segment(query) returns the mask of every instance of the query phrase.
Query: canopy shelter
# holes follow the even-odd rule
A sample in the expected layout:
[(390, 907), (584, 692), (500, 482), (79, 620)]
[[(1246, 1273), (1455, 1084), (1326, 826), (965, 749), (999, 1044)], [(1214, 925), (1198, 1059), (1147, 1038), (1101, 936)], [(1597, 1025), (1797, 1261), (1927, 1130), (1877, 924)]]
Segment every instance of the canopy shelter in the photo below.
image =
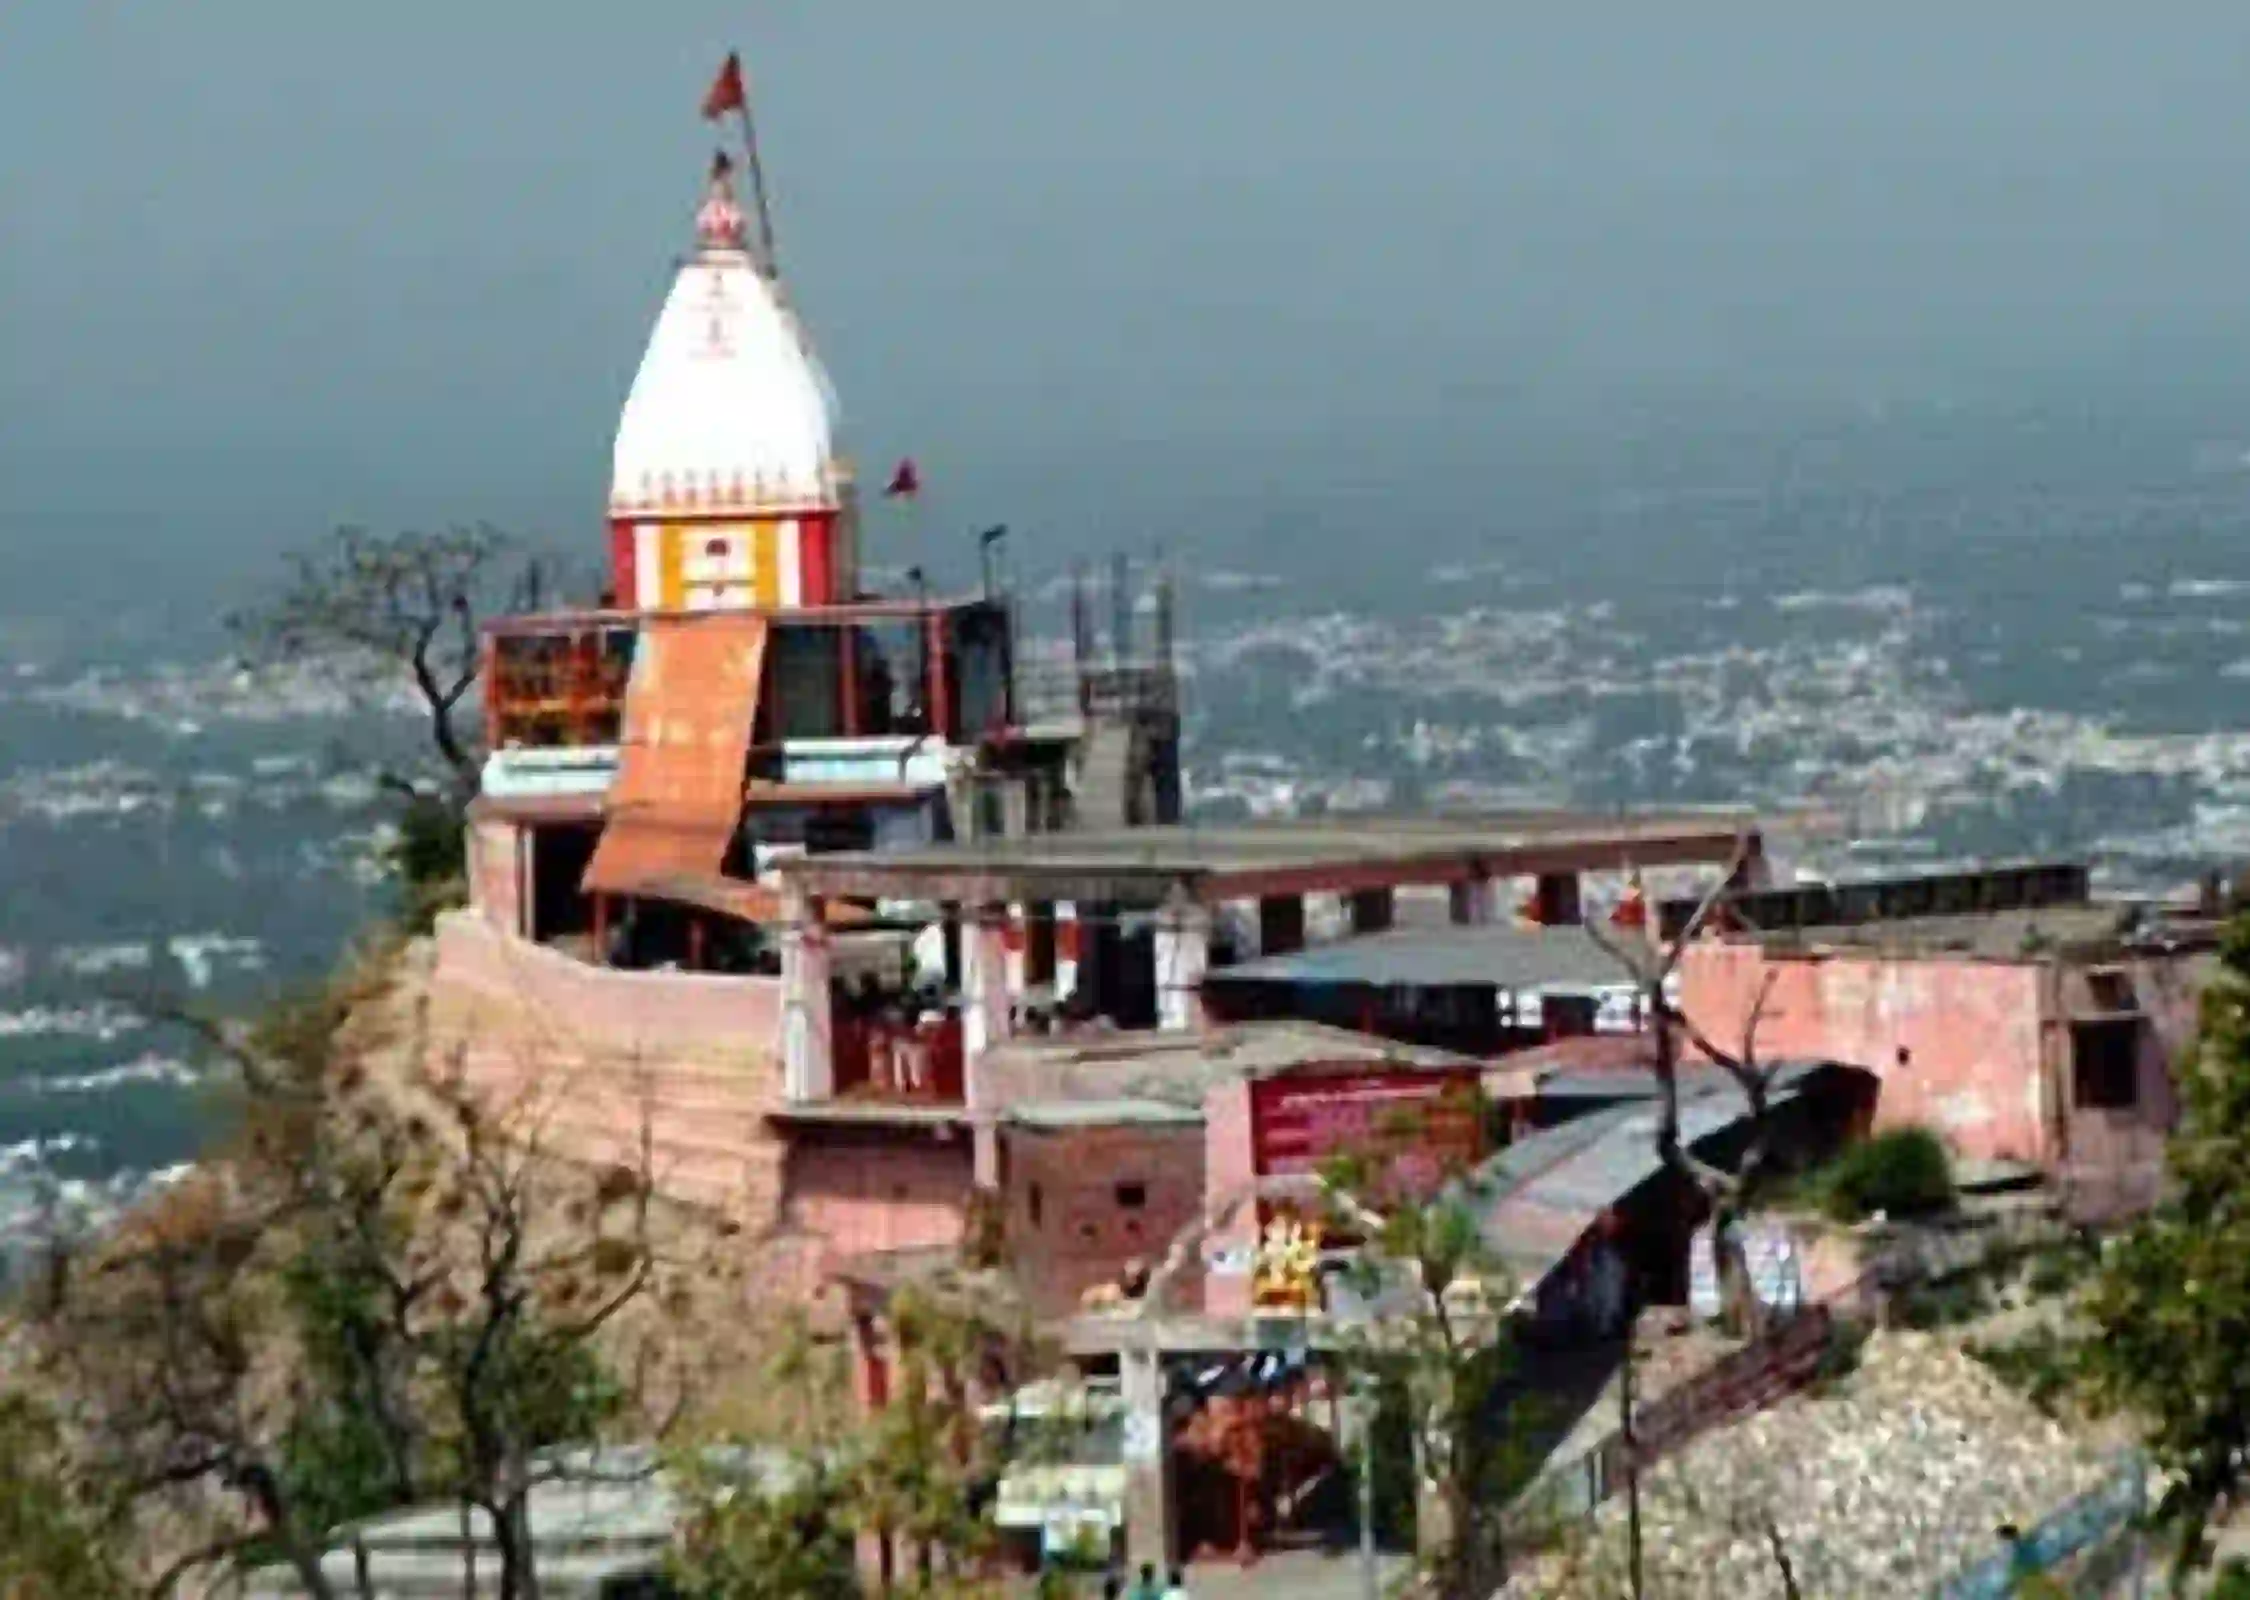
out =
[(892, 851), (835, 852), (786, 864), (784, 877), (807, 894), (985, 903), (1068, 900), (1155, 909), (1181, 889), (1203, 904), (1284, 894), (1351, 892), (1413, 884), (1431, 885), (1669, 864), (1727, 864), (1759, 853), (1758, 824), (1751, 814), (1726, 809), (1617, 816), (1535, 811), (1416, 817), (1340, 817), (1209, 826), (1187, 824), (1021, 835)]

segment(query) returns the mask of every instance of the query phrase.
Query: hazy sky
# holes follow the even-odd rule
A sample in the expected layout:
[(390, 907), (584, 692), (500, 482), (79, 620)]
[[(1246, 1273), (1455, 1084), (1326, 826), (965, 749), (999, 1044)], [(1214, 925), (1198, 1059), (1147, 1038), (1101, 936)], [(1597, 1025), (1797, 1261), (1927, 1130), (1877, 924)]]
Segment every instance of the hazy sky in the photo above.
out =
[(337, 520), (486, 519), (594, 538), (616, 412), (686, 228), (710, 144), (696, 101), (727, 46), (745, 50), (777, 203), (782, 261), (841, 390), (855, 451), (872, 472), (909, 450), (962, 525), (1006, 516), (1072, 546), (1156, 536), (1250, 548), (1273, 485), (1381, 510), (1404, 485), (1439, 483), (1435, 505), (1473, 504), (1490, 463), (1618, 417), (1697, 424), (1708, 405), (1995, 395), (2130, 374), (2230, 390), (2250, 356), (2250, 5), (2010, 3), (1592, 5), (1275, 0), (617, 3), (14, 0), (0, 26), (0, 560), (64, 517), (221, 552), (269, 544)]

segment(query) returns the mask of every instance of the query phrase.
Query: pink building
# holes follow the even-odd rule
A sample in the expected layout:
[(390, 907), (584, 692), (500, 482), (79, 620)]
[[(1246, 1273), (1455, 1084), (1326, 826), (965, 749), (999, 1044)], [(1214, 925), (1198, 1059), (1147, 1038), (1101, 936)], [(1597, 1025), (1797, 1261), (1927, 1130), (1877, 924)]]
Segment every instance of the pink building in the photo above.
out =
[(2163, 1143), (2179, 1112), (2171, 1072), (2193, 1039), (2198, 995), (2210, 969), (2211, 927), (2173, 923), (2136, 931), (2129, 908), (2081, 902), (2007, 911), (1969, 911), (1849, 925), (1811, 926), (1712, 936), (1693, 945), (1680, 967), (1681, 1008), (1721, 1050), (1739, 1050), (1753, 1010), (1764, 996), (1754, 1042), (1765, 1059), (1829, 1060), (1862, 1068), (1878, 1078), (1877, 1126), (1924, 1125), (1941, 1134), (1962, 1161), (2027, 1164), (2045, 1171), (2084, 1212), (2105, 1213), (2147, 1203), (2160, 1180)]

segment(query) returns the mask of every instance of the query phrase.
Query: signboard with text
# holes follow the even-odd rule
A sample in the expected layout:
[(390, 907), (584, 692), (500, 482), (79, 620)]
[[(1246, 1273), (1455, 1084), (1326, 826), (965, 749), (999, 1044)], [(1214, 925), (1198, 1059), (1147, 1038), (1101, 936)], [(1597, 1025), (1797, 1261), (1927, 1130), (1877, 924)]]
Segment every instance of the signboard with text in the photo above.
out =
[(1258, 1080), (1250, 1086), (1253, 1166), (1261, 1176), (1312, 1174), (1342, 1154), (1367, 1162), (1379, 1188), (1427, 1195), (1448, 1176), (1474, 1165), (1484, 1153), (1483, 1128), (1474, 1072), (1455, 1074), (1426, 1071), (1304, 1072)]

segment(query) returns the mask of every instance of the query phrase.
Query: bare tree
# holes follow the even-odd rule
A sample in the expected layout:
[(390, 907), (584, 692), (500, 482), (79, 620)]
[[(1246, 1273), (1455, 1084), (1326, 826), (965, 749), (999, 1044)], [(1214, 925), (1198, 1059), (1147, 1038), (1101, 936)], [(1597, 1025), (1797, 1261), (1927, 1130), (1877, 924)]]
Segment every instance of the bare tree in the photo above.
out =
[[(1756, 1036), (1769, 1006), (1775, 974), (1769, 969), (1743, 1021), (1739, 1045), (1731, 1050), (1721, 1048), (1669, 997), (1668, 986), (1686, 953), (1736, 885), (1751, 854), (1747, 842), (1738, 849), (1723, 879), (1703, 896), (1681, 928), (1670, 939), (1626, 940), (1589, 923), (1585, 931), (1632, 976), (1650, 1036), (1658, 1099), (1657, 1151), (1666, 1168), (1696, 1188), (1710, 1211), (1715, 1270), (1727, 1316), (1740, 1332), (1754, 1332), (1761, 1317), (1736, 1226), (1765, 1178), (1774, 1152), (1770, 1105), (1775, 1068), (1759, 1059)], [(1679, 1070), (1682, 1041), (1730, 1076), (1744, 1096), (1749, 1116), (1749, 1139), (1742, 1158), (1732, 1174), (1696, 1158), (1681, 1137)]]
[[(357, 527), (340, 528), (323, 546), (290, 556), (287, 581), (270, 598), (229, 618), (232, 631), (257, 657), (317, 664), (350, 690), (389, 692), (407, 684), (426, 713), (430, 740), (456, 799), (476, 792), (480, 741), (459, 715), (481, 672), (480, 623), (494, 614), (538, 609), (553, 581), (548, 565), (513, 538), (487, 525), (381, 534)], [(385, 773), (388, 784), (418, 794), (421, 786), (405, 775)]]
[(457, 1077), (406, 1094), (374, 1086), (367, 1039), (346, 1036), (355, 998), (339, 994), (276, 1016), (252, 1038), (206, 1030), (241, 1070), (246, 1102), (238, 1149), (117, 1231), (45, 1307), (43, 1350), (53, 1389), (70, 1398), (69, 1428), (92, 1464), (137, 1499), (168, 1498), (172, 1524), (200, 1530), (194, 1540), (173, 1537), (167, 1580), (253, 1552), (289, 1565), (308, 1594), (332, 1592), (320, 1566), (335, 1523), (418, 1500), (456, 1501), (488, 1521), (504, 1600), (540, 1593), (527, 1509), (548, 1446), (592, 1439), (635, 1398), (596, 1345), (628, 1306), (656, 1292), (667, 1269), (652, 1238), (650, 1140), (644, 1115), (639, 1163), (590, 1172), (557, 1162), (483, 1113)]

